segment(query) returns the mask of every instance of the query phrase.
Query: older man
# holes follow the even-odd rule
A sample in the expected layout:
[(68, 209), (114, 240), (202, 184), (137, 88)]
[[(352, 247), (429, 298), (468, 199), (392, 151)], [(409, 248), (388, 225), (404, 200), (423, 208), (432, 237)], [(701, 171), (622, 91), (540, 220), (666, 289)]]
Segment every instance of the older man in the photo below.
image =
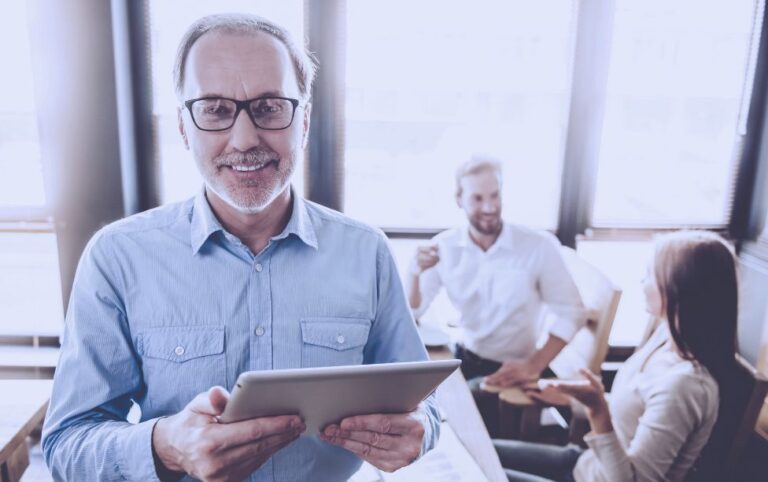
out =
[[(479, 158), (470, 160), (459, 167), (456, 177), (456, 202), (466, 215), (469, 226), (449, 230), (437, 235), (430, 245), (419, 248), (412, 262), (408, 284), (409, 302), (418, 317), (424, 312), (442, 287), (446, 289), (448, 297), (461, 314), (462, 342), (458, 345), (456, 355), (463, 360), (462, 371), (467, 379), (486, 377), (488, 383), (503, 386), (509, 386), (536, 379), (584, 323), (585, 313), (579, 294), (559, 253), (559, 244), (553, 236), (516, 225), (503, 223), (501, 217), (502, 201), (501, 192), (502, 176), (500, 164), (495, 161)], [(540, 311), (545, 304), (552, 316), (547, 339), (543, 346), (536, 348)]]
[[(179, 48), (175, 70), (179, 130), (204, 179), (205, 189), (187, 202), (166, 206), (114, 223), (95, 235), (85, 250), (77, 272), (43, 440), (44, 454), (56, 480), (151, 480), (190, 477), (210, 480), (297, 481), (345, 481), (364, 459), (387, 472), (405, 466), (434, 445), (438, 428), (437, 412), (431, 398), (412, 413), (352, 417), (325, 428), (322, 434), (304, 434), (304, 422), (297, 416), (266, 417), (230, 424), (216, 423), (228, 400), (228, 392), (242, 371), (420, 360), (426, 359), (391, 256), (381, 232), (305, 200), (290, 188), (290, 179), (306, 141), (310, 119), (310, 90), (315, 68), (308, 54), (294, 43), (281, 27), (255, 16), (222, 15), (203, 18), (189, 28)], [(141, 421), (132, 425), (125, 420), (133, 401), (141, 408)]]

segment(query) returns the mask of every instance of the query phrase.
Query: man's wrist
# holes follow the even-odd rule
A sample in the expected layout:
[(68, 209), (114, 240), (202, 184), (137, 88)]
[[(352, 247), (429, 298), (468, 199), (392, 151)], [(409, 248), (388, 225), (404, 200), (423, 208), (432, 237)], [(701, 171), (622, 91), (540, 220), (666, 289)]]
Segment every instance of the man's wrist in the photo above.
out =
[(168, 465), (173, 465), (163, 460), (163, 458), (158, 450), (158, 446), (162, 447), (164, 445), (162, 441), (158, 443), (158, 426), (165, 421), (165, 417), (161, 417), (155, 424), (152, 431), (151, 442), (153, 459), (156, 473), (159, 479), (164, 482), (172, 482), (179, 481), (184, 475), (179, 466), (177, 470), (172, 470)]
[(538, 353), (532, 356), (529, 360), (528, 363), (529, 368), (538, 376), (546, 369), (548, 365), (548, 361), (544, 360), (540, 357), (539, 358)]

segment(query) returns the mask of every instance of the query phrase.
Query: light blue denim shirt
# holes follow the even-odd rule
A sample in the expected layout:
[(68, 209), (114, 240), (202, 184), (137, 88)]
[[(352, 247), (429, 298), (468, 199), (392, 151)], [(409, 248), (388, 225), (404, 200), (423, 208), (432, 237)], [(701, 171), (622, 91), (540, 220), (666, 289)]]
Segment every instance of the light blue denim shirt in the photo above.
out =
[[(424, 360), (428, 357), (417, 333), (391, 253), (381, 232), (294, 195), (291, 216), (286, 228), (257, 256), (221, 227), (202, 193), (186, 202), (165, 206), (121, 220), (97, 232), (85, 249), (76, 274), (66, 320), (61, 353), (43, 433), (43, 452), (55, 479), (71, 481), (102, 480), (157, 481), (151, 449), (151, 432), (158, 417), (178, 413), (193, 397), (217, 384), (231, 389), (243, 371)], [(324, 442), (314, 435), (305, 436), (281, 451), (250, 476), (251, 481), (342, 481), (353, 474), (362, 462), (352, 453)], [(433, 446), (438, 436), (439, 418), (433, 396), (426, 401), (428, 419), (422, 453)], [(133, 399), (141, 408), (141, 423), (132, 424), (125, 421)]]

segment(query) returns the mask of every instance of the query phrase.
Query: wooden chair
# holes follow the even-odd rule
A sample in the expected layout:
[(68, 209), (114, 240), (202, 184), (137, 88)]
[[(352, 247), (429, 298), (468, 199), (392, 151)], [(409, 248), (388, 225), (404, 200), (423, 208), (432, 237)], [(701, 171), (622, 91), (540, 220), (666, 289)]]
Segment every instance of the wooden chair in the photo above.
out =
[[(605, 274), (582, 258), (572, 248), (562, 247), (562, 256), (577, 287), (587, 311), (587, 323), (549, 365), (552, 370), (559, 378), (577, 378), (579, 368), (587, 368), (598, 374), (607, 354), (609, 337), (622, 292)], [(519, 438), (525, 440), (535, 440), (543, 406), (532, 401), (518, 388), (496, 389), (499, 393), (500, 434), (508, 438)], [(494, 387), (489, 387), (488, 391), (494, 391)]]
[(709, 482), (749, 480), (750, 474), (744, 473), (745, 464), (743, 457), (747, 443), (754, 432), (757, 419), (768, 392), (768, 378), (758, 372), (738, 354), (732, 377), (728, 377), (725, 387), (721, 387), (719, 416), (709, 440), (703, 449), (697, 461), (686, 477), (686, 482)]

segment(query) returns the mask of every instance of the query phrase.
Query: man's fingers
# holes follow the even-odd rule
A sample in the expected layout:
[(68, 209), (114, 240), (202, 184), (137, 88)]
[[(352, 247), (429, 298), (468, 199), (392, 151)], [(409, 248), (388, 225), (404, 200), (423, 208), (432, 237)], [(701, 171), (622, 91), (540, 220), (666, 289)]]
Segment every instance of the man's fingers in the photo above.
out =
[[(331, 435), (340, 438), (344, 438), (353, 440), (386, 450), (392, 450), (396, 449), (401, 438), (401, 436), (391, 435), (368, 431), (360, 430), (339, 430)], [(322, 432), (327, 436), (329, 436), (328, 432)]]
[(287, 432), (268, 436), (261, 439), (238, 446), (229, 448), (220, 453), (221, 460), (227, 465), (236, 465), (245, 460), (260, 457), (267, 458), (282, 448), (288, 445), (294, 441), (300, 436), (301, 432), (297, 431)]
[(273, 455), (292, 443), (299, 437), (297, 436), (270, 446), (261, 451), (253, 452), (252, 447), (248, 447), (244, 446), (233, 449), (227, 454), (227, 458), (221, 460), (222, 467), (226, 469), (229, 475), (232, 480), (242, 480), (260, 467)]
[(369, 461), (374, 460), (380, 461), (398, 458), (398, 454), (361, 442), (341, 437), (332, 436), (330, 437), (323, 434), (320, 437), (331, 443), (346, 449), (354, 453), (360, 457)]
[(295, 430), (303, 431), (306, 427), (299, 417), (295, 415), (284, 415), (286, 416), (265, 417), (225, 424), (220, 424), (211, 427), (211, 431), (210, 436), (212, 441), (222, 448), (236, 447), (245, 444), (274, 435), (291, 433)]
[(521, 385), (521, 388), (526, 391), (531, 390), (540, 391), (538, 380), (532, 380), (526, 382)]
[(371, 431), (383, 434), (403, 434), (408, 432), (417, 426), (421, 426), (420, 422), (414, 419), (409, 412), (402, 414), (374, 414), (349, 417), (342, 420), (340, 424), (340, 429), (348, 431)]

